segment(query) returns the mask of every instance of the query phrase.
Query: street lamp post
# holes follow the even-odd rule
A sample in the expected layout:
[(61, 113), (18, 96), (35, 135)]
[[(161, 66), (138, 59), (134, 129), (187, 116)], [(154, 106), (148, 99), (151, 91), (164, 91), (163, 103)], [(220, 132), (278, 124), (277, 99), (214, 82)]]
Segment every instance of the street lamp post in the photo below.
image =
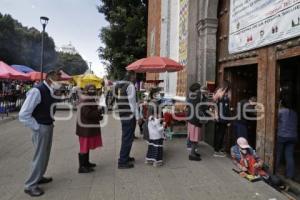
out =
[(40, 21), (42, 25), (43, 29), (42, 34), (42, 40), (41, 55), (41, 64), (40, 68), (41, 76), (41, 83), (43, 79), (43, 69), (44, 53), (44, 38), (46, 25), (48, 24), (49, 18), (48, 18), (44, 16), (42, 16), (41, 18), (40, 16)]
[(92, 72), (91, 69), (92, 62), (89, 62), (89, 66), (90, 74)]

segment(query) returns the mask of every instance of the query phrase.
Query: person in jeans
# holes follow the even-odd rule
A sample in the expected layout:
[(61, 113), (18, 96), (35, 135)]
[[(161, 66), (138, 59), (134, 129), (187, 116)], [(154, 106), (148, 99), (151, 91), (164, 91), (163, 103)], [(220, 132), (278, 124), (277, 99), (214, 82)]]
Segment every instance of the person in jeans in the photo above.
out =
[(225, 118), (230, 117), (230, 109), (231, 91), (230, 84), (229, 82), (225, 80), (216, 91), (213, 97), (214, 102), (217, 104), (218, 110), (217, 108), (216, 119), (216, 123), (214, 139), (214, 149), (215, 151), (214, 156), (217, 157), (225, 157), (225, 153), (221, 151), (223, 147), (225, 133), (226, 133), (227, 128), (229, 121)]
[(128, 72), (125, 76), (124, 80), (118, 82), (115, 88), (115, 94), (117, 97), (117, 106), (118, 106), (122, 129), (122, 138), (121, 145), (120, 154), (118, 162), (118, 169), (124, 169), (133, 168), (134, 166), (133, 162), (136, 160), (132, 157), (130, 157), (130, 153), (132, 145), (134, 139), (136, 124), (137, 120), (140, 124), (141, 122), (140, 115), (137, 103), (136, 94), (136, 90), (134, 84), (136, 80), (136, 75), (132, 72)]
[(291, 104), (287, 99), (283, 99), (281, 103), (281, 106), (279, 110), (278, 120), (277, 143), (277, 153), (276, 168), (278, 169), (280, 165), (280, 163), (282, 159), (282, 155), (284, 152), (286, 164), (286, 177), (290, 179), (294, 179), (295, 177), (295, 171), (294, 152), (295, 146), (297, 142), (298, 138), (298, 130), (297, 132), (298, 120), (297, 113), (293, 110)]
[(32, 139), (34, 147), (34, 155), (32, 163), (32, 168), (29, 176), (25, 183), (25, 188), (24, 192), (29, 195), (34, 197), (43, 195), (44, 191), (38, 185), (51, 182), (52, 178), (43, 177), (46, 172), (50, 155), (52, 143), (53, 130), (54, 126), (53, 124), (54, 120), (53, 115), (55, 112), (55, 107), (52, 106), (58, 101), (59, 97), (55, 95), (61, 87), (60, 82), (56, 82), (60, 79), (60, 73), (55, 71), (47, 72), (46, 80), (35, 86), (29, 91), (28, 91), (26, 99), (19, 113), (19, 119), (24, 125), (32, 130)]

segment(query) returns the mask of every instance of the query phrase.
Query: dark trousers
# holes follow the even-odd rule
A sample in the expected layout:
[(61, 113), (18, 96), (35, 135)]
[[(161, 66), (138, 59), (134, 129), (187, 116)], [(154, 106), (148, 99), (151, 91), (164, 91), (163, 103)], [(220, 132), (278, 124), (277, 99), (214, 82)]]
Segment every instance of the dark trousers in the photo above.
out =
[(122, 130), (122, 139), (120, 153), (120, 157), (118, 163), (120, 164), (124, 164), (128, 162), (129, 157), (132, 146), (133, 140), (134, 140), (134, 136), (136, 125), (136, 120), (134, 117), (128, 120), (121, 120)]
[(277, 153), (276, 166), (277, 170), (279, 168), (283, 153), (284, 153), (286, 164), (286, 177), (289, 178), (293, 178), (295, 174), (295, 168), (294, 155), (294, 151), (296, 143), (296, 139), (294, 138), (290, 138), (278, 137), (277, 140)]
[(233, 125), (235, 134), (235, 142), (239, 137), (243, 137), (248, 140), (249, 139), (248, 136), (248, 127), (246, 122), (239, 121), (235, 121)]
[(216, 125), (215, 129), (214, 142), (214, 149), (217, 153), (218, 152), (222, 149), (223, 146), (225, 133), (226, 133), (227, 125), (228, 124), (224, 123), (217, 122)]

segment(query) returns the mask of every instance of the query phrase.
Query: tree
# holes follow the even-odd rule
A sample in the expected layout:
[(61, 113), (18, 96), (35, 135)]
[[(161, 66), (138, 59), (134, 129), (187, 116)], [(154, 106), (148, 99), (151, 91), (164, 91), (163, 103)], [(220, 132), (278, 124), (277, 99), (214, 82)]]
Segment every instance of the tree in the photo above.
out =
[(103, 14), (110, 25), (101, 29), (100, 38), (105, 45), (105, 47), (99, 47), (99, 57), (106, 61), (106, 69), (110, 78), (117, 79), (122, 79), (126, 71), (125, 67), (132, 62), (141, 58), (146, 57), (147, 52), (146, 48), (147, 18), (147, 0), (101, 0), (101, 4), (98, 8), (99, 12)]
[(60, 52), (58, 54), (58, 61), (55, 67), (58, 68), (59, 68), (66, 72), (67, 74), (72, 75), (79, 75), (84, 73), (88, 68), (87, 64), (79, 54), (72, 54)]
[[(9, 15), (4, 15), (0, 14), (0, 59), (9, 64), (19, 64), (26, 65), (31, 67), (35, 70), (39, 70), (40, 63), (41, 49), (41, 39), (42, 35), (41, 32), (34, 28), (23, 27), (22, 24), (15, 20)], [(56, 62), (57, 61), (57, 57), (55, 49), (55, 44), (52, 38), (46, 33), (44, 46), (45, 54), (44, 61), (46, 68), (51, 69)]]
[[(0, 12), (0, 60), (1, 60), (9, 64), (16, 64), (25, 65), (33, 68), (34, 70), (38, 71), (40, 70), (41, 48), (41, 44), (42, 34), (38, 29), (25, 27), (20, 23), (14, 19), (9, 15), (2, 15)], [(75, 75), (84, 73), (88, 67), (86, 62), (82, 58), (79, 54), (72, 55), (59, 52), (55, 52), (55, 43), (53, 39), (45, 32), (44, 41), (44, 71), (47, 72), (47, 71), (62, 68), (63, 70), (71, 75)]]

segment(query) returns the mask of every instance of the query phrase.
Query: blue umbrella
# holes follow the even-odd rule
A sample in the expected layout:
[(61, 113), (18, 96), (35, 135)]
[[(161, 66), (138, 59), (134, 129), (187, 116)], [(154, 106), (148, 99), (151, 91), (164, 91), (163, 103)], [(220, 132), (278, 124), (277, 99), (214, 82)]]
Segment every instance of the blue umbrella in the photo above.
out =
[(20, 72), (26, 73), (33, 72), (35, 71), (29, 67), (22, 65), (11, 65), (14, 69)]

